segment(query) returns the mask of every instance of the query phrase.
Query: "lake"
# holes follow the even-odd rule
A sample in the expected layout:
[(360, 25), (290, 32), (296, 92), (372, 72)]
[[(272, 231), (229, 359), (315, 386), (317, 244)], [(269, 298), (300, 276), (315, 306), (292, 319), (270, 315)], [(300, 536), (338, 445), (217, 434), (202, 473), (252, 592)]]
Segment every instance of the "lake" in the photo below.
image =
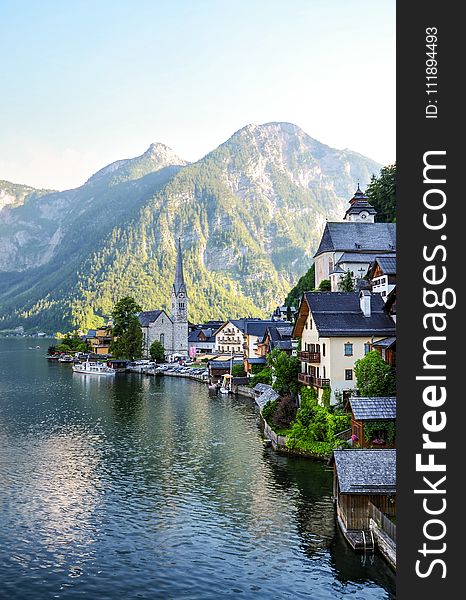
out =
[(277, 599), (395, 599), (395, 576), (382, 558), (355, 554), (337, 529), (332, 498), (332, 475), (326, 463), (280, 455), (263, 445), (258, 424), (258, 411), (252, 401), (238, 397), (209, 397), (206, 384), (180, 378), (119, 374), (112, 378), (72, 373), (70, 365), (47, 361), (44, 355), (52, 339), (0, 339), (0, 597), (11, 600), (87, 599), (180, 599), (205, 600), (225, 598)]

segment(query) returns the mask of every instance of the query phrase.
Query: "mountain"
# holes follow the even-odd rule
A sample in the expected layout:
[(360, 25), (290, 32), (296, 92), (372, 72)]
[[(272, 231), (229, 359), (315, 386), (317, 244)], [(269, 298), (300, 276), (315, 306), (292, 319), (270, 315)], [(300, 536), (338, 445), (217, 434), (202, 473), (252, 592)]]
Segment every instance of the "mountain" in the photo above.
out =
[(52, 192), (53, 190), (36, 189), (27, 185), (15, 184), (4, 180), (0, 180), (0, 210), (6, 206), (14, 207), (22, 205), (25, 201), (26, 197), (31, 196), (37, 197)]
[(140, 157), (115, 162), (96, 173), (82, 186), (73, 190), (25, 197), (24, 203), (18, 207), (6, 206), (0, 213), (0, 329), (22, 324), (26, 327), (53, 330), (95, 325), (102, 315), (108, 315), (116, 301), (124, 295), (132, 295), (146, 309), (168, 307), (174, 270), (176, 237), (181, 236), (190, 304), (190, 320), (265, 314), (282, 301), (298, 278), (308, 269), (326, 219), (341, 220), (358, 179), (364, 186), (381, 168), (377, 163), (349, 150), (336, 150), (313, 139), (296, 126), (288, 123), (269, 123), (264, 125), (248, 125), (196, 163), (188, 164), (162, 144), (154, 144)]

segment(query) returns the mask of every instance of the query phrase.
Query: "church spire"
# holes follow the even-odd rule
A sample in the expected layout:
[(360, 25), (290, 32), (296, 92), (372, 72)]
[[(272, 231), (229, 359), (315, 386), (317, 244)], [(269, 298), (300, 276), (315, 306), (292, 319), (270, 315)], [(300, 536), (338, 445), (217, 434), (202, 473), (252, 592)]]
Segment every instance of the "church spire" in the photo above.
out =
[(182, 254), (181, 247), (181, 237), (179, 237), (178, 240), (177, 258), (175, 276), (174, 287), (174, 291), (177, 296), (181, 290), (182, 291), (185, 292), (186, 287), (185, 284), (183, 270)]

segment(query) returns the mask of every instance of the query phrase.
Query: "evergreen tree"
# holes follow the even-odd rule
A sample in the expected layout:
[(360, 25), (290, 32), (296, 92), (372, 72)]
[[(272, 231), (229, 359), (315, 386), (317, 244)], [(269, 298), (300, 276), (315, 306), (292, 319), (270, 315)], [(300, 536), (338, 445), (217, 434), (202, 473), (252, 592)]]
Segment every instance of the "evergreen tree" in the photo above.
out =
[(323, 279), (320, 283), (318, 289), (318, 291), (331, 291), (331, 283), (329, 279)]
[(378, 177), (373, 176), (369, 185), (366, 190), (366, 195), (368, 196), (370, 204), (377, 210), (376, 222), (396, 222), (396, 164), (388, 166), (382, 168)]
[(110, 352), (117, 358), (123, 358), (133, 360), (138, 359), (142, 357), (143, 336), (138, 317), (138, 313), (141, 312), (141, 308), (132, 297), (123, 297), (115, 306), (112, 312), (113, 322), (113, 334), (114, 338), (110, 346)]
[(351, 271), (347, 270), (347, 271), (343, 278), (339, 281), (338, 286), (340, 291), (347, 292), (353, 292), (355, 289), (353, 277), (353, 273)]
[(298, 308), (302, 295), (306, 291), (310, 291), (314, 290), (315, 286), (315, 266), (316, 265), (312, 264), (308, 271), (299, 279), (296, 285), (292, 289), (289, 293), (285, 300), (285, 305), (289, 306), (293, 306), (296, 308)]

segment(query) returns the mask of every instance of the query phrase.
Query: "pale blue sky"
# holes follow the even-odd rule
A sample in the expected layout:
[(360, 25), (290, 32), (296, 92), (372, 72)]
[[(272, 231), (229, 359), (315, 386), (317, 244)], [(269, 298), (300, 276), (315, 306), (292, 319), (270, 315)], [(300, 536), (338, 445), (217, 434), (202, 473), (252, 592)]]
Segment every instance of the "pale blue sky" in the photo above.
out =
[(350, 148), (384, 164), (395, 162), (395, 0), (165, 0), (0, 0), (1, 33), (0, 38), (0, 179), (58, 189), (80, 185), (95, 171), (114, 160), (135, 156), (145, 151), (151, 142), (164, 142), (186, 160), (197, 160), (246, 124), (274, 121), (291, 121), (315, 138), (336, 148)]

